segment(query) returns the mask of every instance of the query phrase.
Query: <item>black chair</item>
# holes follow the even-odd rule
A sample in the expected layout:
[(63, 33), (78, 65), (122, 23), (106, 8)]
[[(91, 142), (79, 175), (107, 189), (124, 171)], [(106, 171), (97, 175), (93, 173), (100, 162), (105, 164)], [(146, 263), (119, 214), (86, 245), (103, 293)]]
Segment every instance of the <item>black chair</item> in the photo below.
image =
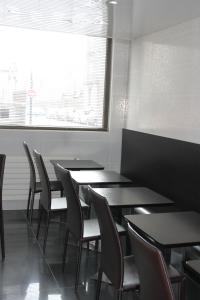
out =
[[(37, 182), (36, 180), (36, 176), (35, 167), (27, 144), (24, 140), (23, 145), (28, 161), (30, 170), (30, 175), (29, 192), (28, 197), (26, 215), (27, 213), (27, 219), (29, 219), (31, 225), (32, 221), (33, 211), (34, 206), (34, 202), (35, 194), (37, 193), (41, 193), (42, 189), (41, 182)], [(50, 181), (50, 187), (51, 191), (60, 191), (62, 197), (63, 194), (63, 191), (61, 183), (59, 181), (55, 180), (56, 181)]]
[(135, 262), (138, 270), (140, 282), (140, 299), (143, 300), (175, 300), (175, 298), (171, 283), (179, 283), (180, 287), (179, 292), (179, 299), (184, 299), (185, 295), (184, 286), (185, 277), (182, 275), (174, 268), (170, 265), (167, 266), (160, 250), (159, 251), (156, 247), (145, 240), (135, 231), (129, 225), (128, 230), (132, 246), (134, 252)]
[(84, 220), (82, 209), (81, 202), (75, 188), (71, 178), (70, 172), (59, 165), (56, 165), (56, 172), (58, 177), (62, 183), (64, 191), (66, 197), (68, 212), (66, 224), (66, 235), (64, 248), (63, 261), (63, 267), (65, 264), (67, 249), (69, 234), (73, 235), (73, 236), (78, 243), (78, 254), (77, 259), (76, 274), (75, 289), (78, 288), (80, 268), (81, 261), (82, 247), (83, 243), (92, 241), (96, 241), (100, 239), (100, 232), (98, 223), (97, 219), (92, 219)]
[[(40, 179), (42, 190), (40, 194), (39, 209), (39, 215), (37, 233), (36, 237), (38, 238), (39, 236), (40, 226), (43, 213), (44, 212), (46, 212), (46, 229), (44, 238), (43, 249), (43, 253), (45, 253), (46, 247), (46, 243), (48, 234), (48, 230), (50, 221), (52, 214), (58, 213), (62, 213), (67, 212), (67, 204), (66, 199), (65, 197), (57, 198), (52, 198), (52, 192), (51, 188), (50, 183), (44, 162), (42, 157), (41, 154), (34, 150), (33, 153), (38, 171)], [(87, 205), (83, 202), (80, 203), (83, 208), (87, 208)]]
[(123, 291), (133, 290), (137, 290), (139, 287), (139, 278), (137, 270), (134, 263), (134, 258), (131, 254), (131, 256), (124, 257), (120, 240), (119, 235), (106, 199), (100, 195), (96, 193), (91, 189), (91, 200), (94, 206), (95, 210), (99, 223), (101, 235), (101, 258), (98, 273), (97, 289), (96, 294), (96, 299), (100, 298), (101, 283), (103, 272), (113, 285), (117, 291), (117, 299), (121, 300)]
[(3, 181), (5, 165), (6, 155), (2, 154), (0, 154), (0, 232), (1, 244), (2, 260), (6, 259), (5, 258), (5, 250), (4, 233), (4, 227), (3, 216), (2, 201), (2, 197)]

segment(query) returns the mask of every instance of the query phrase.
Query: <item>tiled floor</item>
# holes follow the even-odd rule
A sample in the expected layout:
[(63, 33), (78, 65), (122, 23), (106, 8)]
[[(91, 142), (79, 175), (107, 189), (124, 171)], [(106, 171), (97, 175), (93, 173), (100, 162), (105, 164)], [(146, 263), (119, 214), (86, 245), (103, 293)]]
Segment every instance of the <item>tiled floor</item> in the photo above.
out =
[[(36, 224), (33, 225), (33, 230), (27, 225), (24, 212), (21, 211), (17, 212), (4, 212), (6, 247), (6, 258), (4, 262), (0, 262), (0, 300), (62, 300), (95, 299), (95, 291), (96, 281), (92, 279), (97, 270), (97, 264), (98, 258), (95, 252), (91, 251), (83, 250), (81, 271), (80, 278), (80, 284), (77, 295), (74, 291), (75, 272), (76, 250), (75, 246), (68, 247), (68, 257), (64, 272), (61, 263), (63, 247), (64, 226), (54, 222), (50, 225), (47, 243), (47, 249), (45, 257), (43, 257), (40, 245), (42, 241), (43, 234), (41, 229), (41, 237), (38, 242), (35, 237)], [(115, 299), (112, 287), (106, 285), (102, 287), (102, 300)], [(130, 292), (123, 296), (128, 300), (133, 298), (133, 293)]]
[[(16, 212), (9, 211), (4, 214), (5, 225), (6, 251), (6, 258), (4, 262), (0, 262), (0, 300), (76, 300), (80, 299), (87, 300), (95, 299), (95, 293), (96, 281), (92, 279), (97, 270), (98, 256), (92, 251), (83, 250), (82, 262), (79, 288), (77, 295), (74, 291), (75, 272), (76, 246), (69, 246), (68, 258), (65, 268), (63, 272), (61, 261), (63, 246), (63, 242), (64, 230), (63, 226), (57, 223), (51, 223), (48, 238), (46, 255), (43, 257), (40, 245), (42, 240), (36, 241), (35, 234), (36, 225), (33, 226), (33, 230), (27, 225), (24, 212), (20, 211)], [(187, 299), (192, 300), (200, 299), (199, 287), (195, 284), (188, 280), (187, 285), (188, 294)], [(116, 299), (114, 291), (112, 287), (104, 284), (102, 287), (101, 300), (108, 300)], [(122, 298), (128, 300), (133, 299), (137, 299), (137, 296), (131, 292), (125, 293)], [(43, 236), (41, 231), (41, 237)]]

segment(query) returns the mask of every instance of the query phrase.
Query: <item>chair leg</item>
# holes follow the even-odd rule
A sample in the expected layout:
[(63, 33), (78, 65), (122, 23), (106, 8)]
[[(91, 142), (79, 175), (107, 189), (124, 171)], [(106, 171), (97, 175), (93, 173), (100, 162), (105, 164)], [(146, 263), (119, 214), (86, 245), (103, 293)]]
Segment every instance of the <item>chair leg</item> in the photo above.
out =
[(117, 293), (117, 300), (122, 300), (122, 290), (118, 290)]
[(75, 286), (75, 290), (79, 289), (78, 288), (79, 281), (80, 269), (81, 262), (82, 248), (82, 242), (79, 242), (78, 253), (77, 258), (77, 262), (76, 275)]
[(39, 235), (41, 222), (43, 213), (43, 209), (41, 205), (39, 205), (39, 210), (38, 223), (36, 237), (38, 240)]
[(26, 214), (28, 220), (29, 214), (30, 203), (31, 193), (31, 188), (29, 188), (29, 191), (27, 205)]
[(48, 210), (46, 218), (46, 229), (44, 237), (43, 250), (43, 254), (45, 254), (46, 246), (47, 239), (49, 227), (50, 219), (50, 213)]
[(4, 226), (3, 217), (3, 213), (1, 209), (0, 214), (0, 233), (1, 243), (2, 259), (3, 261), (5, 258), (5, 252), (4, 237)]
[(185, 300), (186, 298), (186, 279), (185, 276), (179, 284), (179, 299), (181, 300)]
[(100, 298), (101, 285), (102, 279), (102, 275), (103, 273), (101, 269), (99, 269), (98, 274), (97, 284), (96, 295), (96, 300), (99, 300)]
[(89, 251), (90, 247), (90, 242), (87, 242), (87, 253)]
[(98, 252), (99, 244), (99, 240), (95, 240), (95, 251)]
[(67, 229), (65, 237), (64, 246), (63, 258), (62, 262), (63, 264), (63, 268), (64, 268), (66, 260), (67, 250), (68, 244), (69, 234), (69, 230)]
[(91, 211), (91, 207), (89, 206), (87, 210), (87, 219), (90, 219)]
[(29, 215), (30, 213), (29, 220), (30, 224), (32, 224), (33, 212), (34, 206), (34, 202), (35, 194), (33, 190), (31, 194), (30, 205), (30, 211)]

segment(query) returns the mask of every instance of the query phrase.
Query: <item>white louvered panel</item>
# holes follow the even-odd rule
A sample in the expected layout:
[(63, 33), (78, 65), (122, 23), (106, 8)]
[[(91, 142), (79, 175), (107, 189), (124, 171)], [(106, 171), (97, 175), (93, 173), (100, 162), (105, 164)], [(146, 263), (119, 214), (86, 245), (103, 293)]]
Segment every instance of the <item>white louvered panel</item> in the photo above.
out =
[[(28, 162), (26, 157), (12, 157), (14, 156), (6, 157), (6, 162), (4, 179), (3, 190), (3, 201), (11, 201), (16, 200), (20, 201), (24, 200), (27, 201), (30, 175)], [(53, 167), (51, 163), (50, 162), (51, 159), (72, 159), (74, 158), (60, 157), (46, 157), (44, 158), (45, 166), (46, 166), (49, 177), (52, 180), (56, 180), (55, 175)], [(36, 197), (38, 198), (38, 194)]]
[(56, 0), (52, 1), (44, 0), (43, 1), (37, 0), (33, 1), (21, 0), (4, 0), (0, 8), (0, 24), (3, 25), (9, 26), (47, 30), (61, 32), (67, 32), (79, 34), (86, 34), (96, 36), (106, 36), (108, 31), (108, 25), (113, 20), (108, 21), (108, 9), (111, 10), (112, 6), (107, 5), (107, 0), (83, 0), (85, 1), (77, 0)]

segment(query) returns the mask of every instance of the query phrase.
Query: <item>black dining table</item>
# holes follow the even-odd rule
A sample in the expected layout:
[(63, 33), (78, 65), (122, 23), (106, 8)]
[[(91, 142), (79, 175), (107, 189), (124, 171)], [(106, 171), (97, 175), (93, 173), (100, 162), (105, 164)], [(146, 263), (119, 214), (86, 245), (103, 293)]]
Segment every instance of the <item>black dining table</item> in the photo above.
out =
[(200, 244), (200, 215), (198, 212), (190, 211), (180, 211), (182, 212), (177, 212), (159, 213), (142, 215), (126, 215), (125, 217), (126, 219), (134, 229), (146, 239), (152, 242), (157, 246), (164, 252), (172, 248), (184, 247), (198, 245)]
[(190, 211), (184, 211), (180, 212), (159, 213), (143, 215), (126, 215), (125, 217), (133, 228), (134, 228), (144, 235), (145, 237), (155, 241), (159, 245), (166, 248), (183, 247), (189, 246), (196, 245), (200, 244), (200, 215), (198, 212)]
[(159, 206), (172, 205), (175, 203), (174, 202), (167, 198), (147, 188), (143, 187), (113, 187), (111, 188), (107, 187), (105, 188), (92, 188), (95, 192), (106, 198), (110, 207), (123, 208), (131, 208), (143, 206)]
[(93, 170), (89, 171), (70, 171), (71, 175), (71, 176), (74, 181), (78, 186), (83, 185), (98, 185), (117, 184), (131, 184), (132, 182), (131, 180), (114, 171), (98, 170), (91, 171)]
[(56, 164), (62, 165), (61, 166), (64, 168), (70, 170), (78, 171), (83, 170), (103, 170), (104, 168), (103, 166), (92, 160), (86, 160), (72, 159), (70, 160), (50, 160), (50, 161), (53, 165), (55, 168)]

